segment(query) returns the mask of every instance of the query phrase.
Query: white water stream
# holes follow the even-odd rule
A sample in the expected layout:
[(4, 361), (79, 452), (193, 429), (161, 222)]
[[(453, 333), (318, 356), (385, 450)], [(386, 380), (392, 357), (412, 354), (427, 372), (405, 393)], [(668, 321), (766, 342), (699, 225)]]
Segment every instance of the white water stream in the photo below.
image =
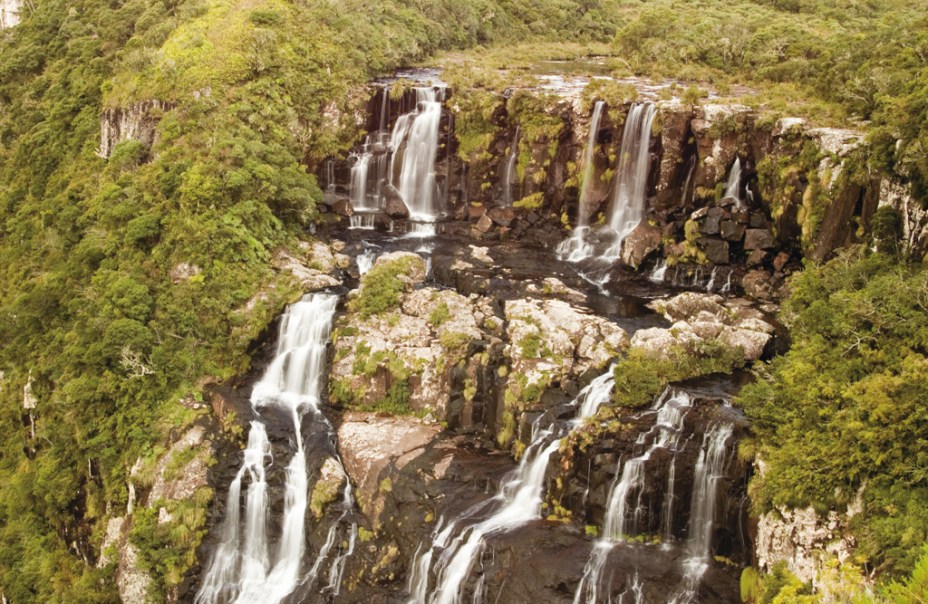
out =
[[(253, 388), (251, 403), (258, 417), (263, 408), (273, 406), (284, 409), (292, 416), (294, 452), (286, 468), (283, 522), (280, 537), (275, 549), (268, 538), (269, 504), (266, 466), (274, 462), (265, 426), (259, 419), (252, 422), (241, 468), (230, 485), (220, 544), (214, 551), (195, 600), (199, 604), (234, 602), (240, 604), (274, 604), (281, 601), (303, 582), (311, 584), (328, 552), (320, 552), (310, 573), (302, 576), (306, 539), (305, 530), (308, 484), (307, 466), (301, 426), (307, 412), (331, 430), (331, 426), (318, 411), (326, 367), (326, 347), (338, 296), (327, 294), (313, 294), (290, 306), (281, 321), (276, 354), (261, 380)], [(245, 514), (241, 516), (241, 488), (246, 476), (249, 484), (245, 499)], [(352, 505), (350, 486), (346, 480), (344, 510), (350, 510)]]
[[(436, 604), (460, 604), (463, 587), (484, 550), (487, 536), (512, 530), (541, 517), (541, 507), (544, 491), (544, 479), (549, 459), (558, 448), (563, 437), (579, 427), (584, 419), (593, 415), (601, 405), (609, 400), (613, 384), (613, 370), (611, 368), (581, 391), (572, 404), (578, 411), (577, 419), (567, 423), (547, 420), (544, 414), (533, 425), (531, 442), (525, 451), (518, 467), (505, 478), (496, 496), (488, 502), (483, 502), (464, 512), (458, 520), (437, 531), (431, 546), (418, 554), (409, 586), (413, 602)], [(495, 506), (495, 510), (483, 520), (473, 523), (467, 522), (488, 506)], [(428, 592), (430, 566), (435, 579), (434, 588)]]

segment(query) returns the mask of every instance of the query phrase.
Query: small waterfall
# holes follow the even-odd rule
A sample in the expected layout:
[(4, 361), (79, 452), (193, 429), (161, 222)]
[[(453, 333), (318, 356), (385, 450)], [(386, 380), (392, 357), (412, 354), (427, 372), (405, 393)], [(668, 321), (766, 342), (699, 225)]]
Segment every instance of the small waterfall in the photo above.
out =
[(733, 270), (729, 268), (725, 284), (720, 288), (719, 293), (726, 294), (731, 292), (731, 281)]
[(363, 214), (357, 213), (349, 217), (349, 228), (363, 230), (374, 230), (376, 223), (376, 215), (369, 213)]
[(687, 174), (681, 194), (681, 205), (684, 207), (688, 207), (688, 203), (692, 201), (692, 199), (695, 194), (695, 187), (690, 187), (693, 183), (693, 177), (695, 173), (696, 165), (696, 155), (692, 155), (687, 163)]
[(692, 406), (691, 397), (684, 391), (677, 391), (667, 388), (647, 413), (656, 414), (656, 421), (650, 430), (639, 435), (635, 445), (644, 449), (642, 453), (624, 462), (620, 461), (621, 471), (617, 473), (608, 498), (607, 509), (602, 536), (597, 541), (574, 596), (574, 604), (594, 604), (599, 601), (600, 591), (604, 588), (602, 573), (610, 553), (616, 544), (637, 533), (646, 512), (640, 497), (646, 477), (646, 464), (658, 449), (665, 449), (676, 453), (683, 430), (683, 420)]
[[(573, 404), (579, 411), (577, 418), (566, 424), (554, 420), (543, 424), (548, 414), (543, 414), (533, 425), (531, 442), (526, 450), (518, 467), (504, 480), (498, 493), (490, 502), (498, 506), (490, 516), (480, 522), (457, 529), (460, 523), (454, 522), (436, 536), (431, 546), (418, 561), (417, 566), (430, 563), (436, 550), (442, 550), (435, 565), (436, 587), (429, 597), (417, 601), (435, 604), (460, 604), (460, 592), (485, 547), (485, 536), (494, 533), (507, 532), (540, 517), (544, 490), (544, 479), (549, 459), (558, 448), (563, 437), (582, 425), (583, 419), (595, 413), (601, 404), (609, 400), (613, 384), (613, 368), (593, 381), (579, 393)], [(420, 569), (414, 587), (418, 589), (429, 576)], [(464, 513), (464, 520), (481, 508), (485, 502)]]
[(706, 286), (707, 292), (712, 293), (715, 286), (715, 283), (718, 271), (718, 266), (713, 266), (713, 267), (710, 273), (710, 278)]
[(631, 108), (625, 123), (617, 173), (617, 177), (608, 224), (616, 239), (604, 255), (608, 259), (613, 260), (619, 257), (623, 240), (640, 222), (644, 216), (646, 201), (646, 191), (650, 161), (649, 149), (652, 124), (656, 113), (656, 106), (652, 103), (634, 103)]
[(736, 206), (740, 208), (743, 207), (743, 201), (740, 194), (741, 174), (741, 165), (740, 158), (736, 158), (730, 170), (725, 189), (722, 198), (732, 198), (736, 200)]
[(734, 452), (728, 446), (734, 427), (730, 424), (715, 425), (705, 435), (695, 470), (687, 542), (686, 547), (688, 556), (684, 563), (684, 589), (673, 601), (681, 604), (693, 601), (696, 596), (700, 580), (708, 568), (711, 557), (712, 537), (723, 485), (726, 479), (725, 472)]
[(577, 225), (573, 232), (571, 237), (559, 244), (556, 251), (560, 259), (572, 262), (578, 262), (593, 255), (593, 248), (586, 240), (589, 230), (588, 223), (590, 211), (590, 192), (593, 173), (593, 159), (604, 105), (604, 101), (597, 101), (592, 114), (587, 144), (582, 158), (583, 166), (583, 173), (578, 210)]
[(359, 275), (363, 275), (371, 269), (378, 255), (376, 251), (372, 248), (366, 248), (363, 252), (358, 255), (356, 260), (358, 268)]
[[(260, 420), (252, 421), (242, 467), (230, 485), (220, 545), (214, 551), (196, 598), (198, 604), (234, 602), (244, 604), (257, 601), (270, 604), (282, 601), (300, 584), (305, 545), (305, 515), (307, 503), (308, 480), (302, 432), (302, 418), (308, 412), (334, 434), (331, 426), (317, 411), (325, 373), (326, 347), (338, 296), (327, 294), (313, 294), (290, 306), (281, 321), (276, 354), (261, 380), (254, 387), (250, 403), (258, 417), (262, 407), (277, 406), (289, 412), (293, 421), (295, 451), (286, 469), (285, 498), (281, 537), (272, 561), (268, 534), (269, 508), (265, 464), (270, 455), (270, 446), (264, 425)], [(240, 517), (242, 479), (247, 476), (250, 482), (246, 496), (244, 518)], [(346, 486), (347, 495), (350, 499), (350, 486)]]
[(514, 180), (514, 174), (518, 158), (518, 146), (520, 134), (520, 128), (518, 125), (516, 128), (508, 157), (506, 161), (506, 167), (502, 185), (503, 185), (503, 196), (502, 205), (506, 207), (512, 206), (513, 201), (512, 188), (512, 184)]
[(442, 110), (440, 96), (433, 87), (416, 88), (417, 106), (414, 112), (401, 117), (398, 121), (390, 144), (397, 152), (401, 143), (405, 140), (405, 148), (402, 154), (398, 190), (409, 210), (411, 219), (415, 221), (432, 222), (437, 218), (440, 210), (437, 206), (439, 195), (436, 184), (435, 164), (437, 157), (439, 137), (439, 128)]
[(355, 161), (351, 168), (350, 199), (353, 209), (357, 211), (374, 210), (378, 209), (377, 203), (372, 207), (368, 207), (368, 194), (367, 190), (368, 176), (368, 168), (370, 163), (371, 155), (369, 152), (364, 152), (357, 156)]
[(326, 190), (330, 192), (334, 192), (336, 187), (334, 160), (327, 160), (326, 163)]
[(666, 276), (667, 268), (668, 268), (666, 259), (661, 259), (655, 267), (655, 268), (649, 277), (649, 280), (653, 282), (660, 283), (664, 282)]

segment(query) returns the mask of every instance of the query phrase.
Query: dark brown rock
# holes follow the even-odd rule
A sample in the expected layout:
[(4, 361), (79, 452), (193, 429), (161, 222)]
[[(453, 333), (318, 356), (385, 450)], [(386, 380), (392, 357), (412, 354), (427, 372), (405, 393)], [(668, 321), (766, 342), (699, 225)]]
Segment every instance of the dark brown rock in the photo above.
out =
[(761, 266), (765, 261), (769, 254), (769, 253), (763, 250), (752, 250), (748, 255), (747, 262), (747, 266), (752, 267)]
[(491, 209), (487, 212), (487, 216), (496, 224), (503, 227), (510, 227), (515, 217), (515, 210), (508, 207), (504, 208), (496, 207)]
[(749, 220), (749, 226), (752, 228), (763, 228), (767, 226), (767, 219), (764, 213), (759, 211), (751, 212)]
[(481, 218), (486, 212), (486, 207), (481, 204), (472, 204), (467, 207), (468, 217), (470, 220)]
[(700, 249), (705, 253), (707, 260), (713, 264), (722, 264), (724, 265), (729, 263), (729, 246), (728, 242), (720, 239), (708, 237), (702, 237), (697, 240)]
[(392, 218), (397, 219), (407, 218), (409, 216), (409, 212), (408, 208), (400, 196), (392, 196), (387, 199), (385, 209), (385, 213)]
[(767, 249), (775, 248), (775, 241), (769, 230), (765, 229), (746, 229), (744, 247), (746, 250)]
[(475, 228), (478, 232), (486, 234), (493, 226), (493, 222), (487, 214), (483, 214), (476, 223)]
[(723, 220), (720, 224), (720, 234), (723, 239), (730, 241), (740, 241), (744, 236), (746, 228), (744, 224), (741, 224), (732, 220)]
[(351, 203), (347, 197), (339, 197), (332, 206), (333, 211), (340, 216), (347, 217), (353, 216), (355, 212)]
[(622, 262), (627, 265), (636, 269), (654, 252), (658, 249), (661, 243), (661, 228), (642, 222), (628, 235), (624, 241), (621, 256)]

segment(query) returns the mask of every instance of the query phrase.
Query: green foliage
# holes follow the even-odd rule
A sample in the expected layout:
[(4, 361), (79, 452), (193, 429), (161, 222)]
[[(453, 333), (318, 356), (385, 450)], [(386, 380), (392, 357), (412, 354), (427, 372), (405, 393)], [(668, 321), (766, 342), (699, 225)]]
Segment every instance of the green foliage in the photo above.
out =
[(449, 309), (446, 303), (442, 300), (429, 315), (429, 322), (435, 327), (439, 327), (450, 319), (451, 317)]
[(759, 455), (767, 463), (768, 471), (753, 480), (752, 493), (759, 510), (777, 506), (801, 507), (812, 505), (819, 510), (838, 509), (852, 502), (862, 488), (864, 511), (853, 518), (860, 551), (878, 571), (891, 575), (909, 572), (928, 535), (928, 446), (922, 437), (928, 418), (928, 360), (924, 354), (928, 340), (928, 271), (924, 267), (899, 265), (890, 256), (853, 249), (821, 267), (810, 266), (792, 282), (792, 293), (781, 314), (791, 329), (793, 346), (785, 356), (774, 359), (741, 394), (740, 401), (753, 422)]
[(357, 298), (351, 301), (351, 310), (359, 314), (362, 319), (381, 314), (398, 307), (409, 277), (416, 272), (424, 274), (424, 263), (420, 257), (403, 256), (387, 262), (379, 262), (362, 277), (360, 292)]
[(744, 364), (741, 350), (729, 348), (718, 342), (706, 342), (698, 348), (686, 349), (678, 346), (668, 351), (663, 356), (653, 356), (640, 349), (632, 349), (627, 356), (617, 363), (614, 370), (615, 385), (613, 397), (617, 406), (625, 408), (635, 408), (647, 405), (670, 383), (714, 373), (729, 373), (734, 368)]
[(888, 584), (883, 592), (888, 601), (894, 604), (919, 604), (928, 600), (928, 544), (921, 547), (920, 556), (913, 569), (911, 575), (898, 582), (894, 581)]

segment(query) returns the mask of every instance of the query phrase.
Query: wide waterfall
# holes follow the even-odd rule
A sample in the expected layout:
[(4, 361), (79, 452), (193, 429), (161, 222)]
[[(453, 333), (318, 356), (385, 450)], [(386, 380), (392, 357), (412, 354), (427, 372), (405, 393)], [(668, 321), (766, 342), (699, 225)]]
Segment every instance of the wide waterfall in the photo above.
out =
[(586, 240), (589, 229), (590, 200), (593, 172), (593, 160), (604, 103), (603, 101), (597, 101), (594, 106), (587, 143), (582, 159), (583, 170), (577, 220), (577, 224), (571, 236), (560, 244), (557, 249), (558, 256), (562, 259), (574, 262), (582, 260), (591, 256), (593, 252), (593, 248)]
[(410, 230), (421, 235), (434, 235), (434, 226), (420, 224), (434, 222), (443, 210), (443, 193), (439, 188), (436, 176), (436, 163), (439, 145), (439, 134), (444, 90), (432, 87), (415, 87), (416, 104), (413, 110), (398, 116), (392, 130), (388, 130), (389, 115), (388, 91), (384, 88), (379, 130), (368, 135), (353, 160), (350, 170), (349, 196), (355, 215), (351, 216), (350, 227), (360, 229), (373, 229), (375, 224), (373, 213), (383, 211), (389, 196), (398, 196), (406, 204), (412, 224)]
[(641, 221), (645, 214), (647, 184), (650, 161), (649, 151), (652, 123), (656, 113), (656, 106), (652, 103), (634, 103), (631, 108), (625, 123), (614, 192), (608, 222), (608, 226), (615, 236), (615, 241), (604, 254), (605, 258), (612, 260), (617, 259), (621, 251), (622, 242)]
[[(266, 467), (274, 463), (265, 425), (260, 419), (252, 422), (241, 468), (230, 485), (220, 543), (214, 551), (195, 600), (198, 604), (235, 602), (242, 604), (257, 602), (272, 604), (282, 601), (300, 584), (306, 582), (311, 585), (327, 552), (320, 552), (312, 571), (304, 576), (305, 524), (308, 485), (307, 458), (302, 431), (303, 417), (308, 414), (332, 433), (331, 427), (318, 411), (326, 367), (326, 349), (338, 296), (326, 294), (313, 294), (290, 306), (281, 321), (275, 357), (253, 390), (251, 403), (257, 418), (265, 407), (283, 409), (293, 420), (292, 446), (295, 450), (286, 468), (284, 507), (281, 532), (275, 549), (269, 536), (269, 500)], [(245, 499), (245, 514), (241, 514), (241, 490), (246, 477), (249, 484)], [(345, 486), (345, 509), (351, 509), (350, 486)]]
[[(608, 402), (613, 385), (613, 369), (611, 368), (581, 391), (572, 404), (578, 411), (577, 419), (565, 424), (542, 415), (533, 424), (531, 442), (524, 453), (519, 465), (503, 482), (498, 494), (488, 502), (478, 504), (438, 532), (433, 542), (413, 564), (414, 574), (409, 583), (413, 602), (437, 604), (459, 604), (463, 587), (484, 550), (486, 537), (496, 533), (508, 532), (541, 517), (541, 506), (544, 493), (544, 479), (549, 459), (558, 448), (562, 438), (582, 425), (583, 419), (592, 416), (604, 402)], [(438, 558), (433, 567), (435, 581), (433, 590), (429, 594), (429, 567), (437, 552)], [(495, 507), (494, 511), (482, 521), (470, 522), (489, 506)]]

